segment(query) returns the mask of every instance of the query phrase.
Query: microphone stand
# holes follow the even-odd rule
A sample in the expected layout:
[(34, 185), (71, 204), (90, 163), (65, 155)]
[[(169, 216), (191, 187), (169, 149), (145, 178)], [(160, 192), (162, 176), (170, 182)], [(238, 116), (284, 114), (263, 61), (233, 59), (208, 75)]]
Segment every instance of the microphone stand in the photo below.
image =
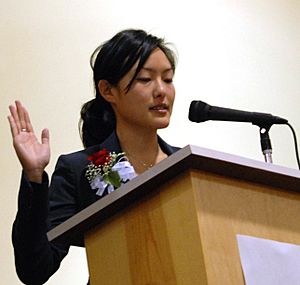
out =
[(272, 150), (271, 141), (269, 135), (270, 125), (266, 125), (264, 126), (260, 125), (260, 137), (261, 147), (264, 157), (266, 163), (273, 163), (272, 156)]

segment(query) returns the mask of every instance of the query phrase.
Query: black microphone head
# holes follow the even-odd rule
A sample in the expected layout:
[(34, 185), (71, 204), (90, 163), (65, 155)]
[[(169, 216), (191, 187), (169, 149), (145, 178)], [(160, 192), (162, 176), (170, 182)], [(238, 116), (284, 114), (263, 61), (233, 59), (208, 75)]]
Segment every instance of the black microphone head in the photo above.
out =
[(189, 120), (193, 122), (204, 122), (210, 120), (226, 121), (243, 122), (249, 122), (260, 127), (266, 126), (270, 126), (274, 124), (285, 124), (288, 122), (286, 119), (271, 115), (266, 113), (252, 112), (238, 110), (227, 108), (212, 106), (208, 104), (201, 101), (192, 101), (190, 105), (189, 114)]
[(200, 101), (192, 101), (190, 105), (189, 112), (189, 116), (188, 116), (190, 121), (200, 123), (198, 122), (203, 122), (209, 120), (208, 116), (209, 112), (209, 110), (211, 106), (204, 102)]

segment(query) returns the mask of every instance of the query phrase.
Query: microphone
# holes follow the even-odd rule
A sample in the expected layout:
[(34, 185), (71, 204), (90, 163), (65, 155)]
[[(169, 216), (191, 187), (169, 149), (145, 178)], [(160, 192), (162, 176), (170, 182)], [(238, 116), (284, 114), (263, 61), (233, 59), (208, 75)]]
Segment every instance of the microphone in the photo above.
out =
[(245, 122), (249, 122), (255, 125), (262, 127), (266, 125), (270, 126), (274, 124), (285, 124), (289, 121), (280, 117), (269, 114), (256, 112), (250, 112), (219, 107), (210, 105), (201, 101), (192, 101), (190, 105), (189, 112), (189, 120), (193, 122), (198, 122), (196, 123), (204, 122), (209, 120), (226, 121)]

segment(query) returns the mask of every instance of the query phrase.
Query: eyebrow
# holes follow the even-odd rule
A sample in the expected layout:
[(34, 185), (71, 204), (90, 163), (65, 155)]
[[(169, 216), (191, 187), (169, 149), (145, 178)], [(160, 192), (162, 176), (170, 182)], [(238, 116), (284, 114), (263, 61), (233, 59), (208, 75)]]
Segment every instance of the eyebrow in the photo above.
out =
[[(156, 68), (144, 67), (142, 67), (141, 70), (144, 70), (152, 72), (156, 71)], [(169, 68), (167, 68), (163, 70), (164, 73), (169, 71), (173, 71), (173, 68), (171, 67)]]

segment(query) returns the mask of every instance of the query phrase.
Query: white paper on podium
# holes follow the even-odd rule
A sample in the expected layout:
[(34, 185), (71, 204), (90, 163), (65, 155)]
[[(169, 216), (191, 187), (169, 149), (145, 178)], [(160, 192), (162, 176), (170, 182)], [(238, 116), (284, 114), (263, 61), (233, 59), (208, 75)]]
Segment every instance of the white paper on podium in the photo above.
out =
[(265, 239), (242, 235), (237, 235), (238, 244), (242, 266), (244, 274), (246, 285), (300, 285), (300, 246), (271, 240)]

